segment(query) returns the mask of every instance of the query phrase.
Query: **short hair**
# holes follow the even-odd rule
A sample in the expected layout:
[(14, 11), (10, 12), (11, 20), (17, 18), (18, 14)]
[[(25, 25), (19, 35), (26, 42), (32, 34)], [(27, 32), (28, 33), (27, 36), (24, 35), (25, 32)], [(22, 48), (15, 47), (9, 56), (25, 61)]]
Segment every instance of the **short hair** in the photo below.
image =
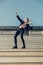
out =
[(29, 22), (29, 18), (27, 18), (27, 24)]

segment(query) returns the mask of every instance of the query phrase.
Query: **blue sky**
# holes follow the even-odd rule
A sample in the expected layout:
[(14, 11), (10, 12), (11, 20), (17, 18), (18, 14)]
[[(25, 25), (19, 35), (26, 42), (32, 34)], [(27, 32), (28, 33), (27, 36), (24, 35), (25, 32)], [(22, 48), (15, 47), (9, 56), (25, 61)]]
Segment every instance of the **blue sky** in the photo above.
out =
[(19, 15), (24, 21), (25, 16), (26, 17), (28, 17), (31, 21), (32, 19), (33, 25), (34, 26), (43, 26), (43, 0), (0, 0), (0, 26), (18, 26), (20, 24), (16, 17), (16, 14), (15, 14), (17, 10)]

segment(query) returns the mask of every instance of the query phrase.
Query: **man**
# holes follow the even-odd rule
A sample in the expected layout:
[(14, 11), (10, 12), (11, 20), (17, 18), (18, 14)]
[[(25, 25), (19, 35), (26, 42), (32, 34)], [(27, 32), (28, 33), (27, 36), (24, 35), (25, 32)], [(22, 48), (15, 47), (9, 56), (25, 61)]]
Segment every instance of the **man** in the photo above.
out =
[(17, 37), (20, 33), (21, 37), (21, 38), (23, 45), (22, 49), (23, 48), (26, 48), (25, 43), (23, 36), (25, 30), (27, 29), (28, 31), (28, 28), (29, 24), (28, 26), (29, 19), (27, 18), (25, 18), (24, 21), (20, 18), (17, 12), (16, 11), (16, 16), (17, 18), (20, 22), (21, 23), (14, 37), (15, 47), (14, 45), (13, 50), (14, 48), (18, 48), (17, 45)]

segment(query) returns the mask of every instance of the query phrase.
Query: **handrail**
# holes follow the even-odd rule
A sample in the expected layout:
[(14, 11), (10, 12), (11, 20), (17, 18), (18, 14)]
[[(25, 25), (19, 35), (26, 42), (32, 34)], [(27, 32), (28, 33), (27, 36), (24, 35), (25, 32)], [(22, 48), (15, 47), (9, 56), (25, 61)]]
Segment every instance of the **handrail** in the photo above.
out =
[[(0, 26), (0, 30), (3, 31), (3, 30), (6, 31), (10, 31), (8, 30), (13, 31), (14, 31), (18, 29), (18, 26)], [(39, 30), (43, 30), (43, 26), (34, 26), (30, 27), (30, 30), (37, 30), (35, 31)]]

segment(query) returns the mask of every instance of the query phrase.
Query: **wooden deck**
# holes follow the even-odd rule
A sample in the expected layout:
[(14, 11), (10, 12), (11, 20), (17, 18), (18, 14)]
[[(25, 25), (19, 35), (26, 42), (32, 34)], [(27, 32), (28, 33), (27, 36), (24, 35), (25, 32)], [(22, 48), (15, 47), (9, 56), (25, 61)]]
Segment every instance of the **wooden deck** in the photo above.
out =
[(17, 39), (18, 43), (18, 49), (12, 49), (12, 48), (14, 45), (14, 36), (15, 32), (13, 31), (8, 31), (10, 32), (6, 31), (8, 32), (4, 31), (1, 31), (0, 34), (0, 65), (43, 65), (43, 31), (39, 32), (38, 30), (38, 32), (34, 31), (32, 31), (31, 30), (30, 35), (24, 35), (24, 37), (26, 45), (26, 49), (21, 49), (22, 45), (21, 39), (20, 38), (20, 34)]

